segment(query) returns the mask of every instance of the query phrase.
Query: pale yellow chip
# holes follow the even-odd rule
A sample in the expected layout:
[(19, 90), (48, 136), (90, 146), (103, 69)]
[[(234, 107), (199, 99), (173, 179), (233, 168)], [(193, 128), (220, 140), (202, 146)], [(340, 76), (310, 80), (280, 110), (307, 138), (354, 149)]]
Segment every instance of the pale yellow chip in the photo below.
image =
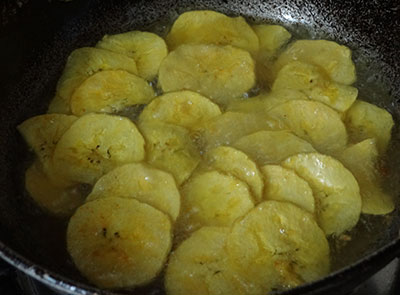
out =
[(249, 53), (241, 49), (230, 46), (204, 45), (200, 44), (198, 45), (188, 44), (179, 47), (168, 55), (161, 64), (159, 74), (159, 84), (164, 92), (183, 90), (191, 90), (199, 93), (209, 98), (219, 104), (224, 105), (234, 98), (241, 97), (255, 85), (254, 62)]
[(203, 226), (230, 226), (239, 217), (243, 216), (254, 206), (251, 194), (246, 184), (240, 180), (233, 176), (223, 174), (215, 170), (195, 175), (183, 185), (181, 190), (182, 198), (182, 210), (179, 222), (179, 228), (183, 233), (187, 232), (191, 232)]
[(62, 187), (66, 187), (73, 184), (71, 181), (62, 177), (53, 167), (53, 157), (56, 146), (62, 136), (78, 118), (76, 116), (60, 114), (46, 114), (44, 115), (34, 116), (24, 121), (24, 122), (17, 126), (18, 131), (21, 133), (25, 140), (35, 153), (37, 155), (38, 159), (42, 166), (43, 171), (52, 181), (56, 185)]
[(148, 105), (144, 109), (139, 118), (139, 122), (144, 122), (159, 121), (184, 127), (189, 129), (193, 129), (204, 123), (206, 121), (221, 114), (220, 107), (207, 98), (195, 92), (189, 91), (179, 91), (164, 94), (156, 98)]
[(166, 171), (172, 174), (177, 182), (178, 186), (182, 184), (192, 173), (200, 161), (200, 152), (197, 147), (191, 139), (189, 131), (183, 127), (161, 122), (148, 122), (138, 125), (146, 141), (146, 160), (153, 166)]
[(349, 109), (356, 99), (358, 94), (357, 88), (350, 86), (341, 84), (331, 81), (327, 75), (322, 72), (320, 68), (316, 66), (298, 61), (294, 61), (287, 64), (279, 71), (271, 89), (274, 91), (281, 89), (291, 89), (298, 90), (305, 94), (309, 99), (321, 102), (340, 112), (344, 112)]
[(278, 164), (285, 159), (290, 156), (300, 153), (314, 152), (315, 150), (311, 144), (295, 135), (289, 131), (285, 130), (281, 131), (261, 131), (250, 134), (241, 138), (233, 144), (234, 147), (242, 151), (248, 155), (259, 165), (262, 166), (268, 164)]
[(83, 189), (78, 186), (64, 187), (59, 186), (53, 183), (51, 179), (44, 173), (42, 166), (37, 160), (26, 170), (25, 177), (25, 188), (34, 201), (41, 207), (51, 214), (58, 216), (71, 216), (77, 207), (78, 208), (84, 202), (86, 195)]
[(329, 76), (331, 80), (341, 84), (349, 85), (354, 83), (356, 80), (355, 66), (351, 57), (351, 50), (347, 47), (336, 43), (332, 41), (322, 40), (298, 40), (291, 44), (279, 57), (274, 66), (274, 72), (278, 73), (281, 68), (292, 61), (298, 61), (312, 64), (319, 67)]
[(329, 246), (324, 234), (317, 224), (313, 216), (307, 212), (290, 203), (274, 201), (265, 201), (253, 209), (244, 217), (235, 222), (226, 242), (228, 254), (243, 277), (251, 278), (252, 283), (263, 288), (265, 294), (274, 289), (288, 289), (304, 283), (316, 280), (328, 274), (330, 269), (329, 254)]
[(97, 43), (96, 47), (123, 54), (134, 59), (137, 67), (138, 75), (148, 80), (153, 80), (158, 73), (159, 67), (163, 59), (167, 56), (168, 52), (165, 41), (160, 37), (153, 33), (137, 31), (131, 31), (129, 32), (113, 35), (105, 35), (102, 40)]
[(273, 81), (272, 69), (274, 61), (281, 48), (291, 39), (291, 35), (284, 27), (277, 25), (268, 25), (263, 24), (259, 25), (253, 25), (252, 28), (255, 32), (258, 37), (260, 42), (260, 47), (256, 59), (256, 66), (257, 78), (262, 85), (263, 86), (271, 86)]
[(116, 168), (99, 179), (96, 183), (86, 201), (90, 201), (101, 198), (114, 197), (129, 198), (133, 198), (143, 203), (150, 205), (164, 213), (170, 216), (174, 222), (178, 216), (180, 209), (180, 194), (177, 188), (174, 178), (168, 173), (163, 171), (141, 163), (131, 163)]
[(149, 85), (147, 81), (135, 75), (123, 70), (109, 70), (95, 73), (83, 82), (73, 93), (70, 101), (72, 113), (79, 116), (89, 112), (106, 113), (113, 113), (118, 112), (129, 106), (140, 104), (146, 104), (152, 100), (155, 95), (153, 88)]
[(244, 153), (234, 148), (226, 146), (221, 146), (209, 151), (205, 156), (205, 161), (209, 167), (234, 176), (246, 183), (249, 187), (256, 201), (257, 202), (261, 201), (263, 192), (263, 180), (262, 175), (254, 162)]
[(80, 85), (90, 76), (99, 71), (108, 70), (124, 70), (133, 74), (137, 74), (136, 64), (134, 60), (124, 55), (97, 48), (85, 47), (74, 50), (69, 56), (63, 73), (58, 82), (55, 97), (50, 103), (48, 111), (50, 113), (64, 113), (68, 114), (71, 112), (70, 107), (70, 100), (73, 93), (79, 85)]
[(59, 141), (54, 151), (53, 161), (54, 169), (66, 178), (77, 182), (93, 184), (104, 174), (121, 165), (128, 163), (140, 161), (144, 159), (144, 139), (134, 124), (129, 119), (118, 116), (90, 113), (79, 118), (64, 134)]
[(353, 228), (358, 222), (361, 210), (361, 198), (358, 184), (352, 173), (348, 170), (337, 160), (329, 156), (316, 153), (310, 153), (306, 154), (300, 154), (289, 158), (282, 163), (282, 167), (293, 169), (297, 174), (308, 182), (313, 191), (316, 202), (316, 206), (318, 222), (327, 235), (334, 235), (338, 236), (344, 232)]
[(349, 135), (350, 141), (356, 143), (369, 138), (375, 138), (378, 150), (380, 154), (385, 153), (391, 138), (391, 132), (394, 122), (390, 113), (384, 109), (361, 100), (357, 100), (346, 114), (345, 122)]
[(347, 143), (347, 132), (339, 114), (329, 107), (319, 102), (302, 100), (291, 100), (277, 106), (268, 112), (271, 117), (277, 119), (285, 126), (295, 134), (301, 138), (309, 142), (320, 152), (330, 154), (345, 147)]
[(284, 168), (278, 165), (265, 165), (260, 169), (264, 177), (264, 200), (271, 200), (290, 202), (307, 211), (313, 214), (315, 210), (315, 202), (312, 190), (307, 182), (296, 174), (293, 170)]
[(361, 212), (367, 214), (372, 214), (377, 215), (391, 213), (395, 208), (393, 197), (382, 190), (380, 182), (381, 178), (377, 169), (377, 164), (379, 155), (378, 152), (375, 139), (366, 139), (345, 149), (344, 151), (337, 155), (337, 157), (344, 165), (347, 168), (351, 171), (357, 180), (360, 187), (360, 191), (362, 199), (362, 207)]
[(227, 45), (231, 45), (248, 51), (253, 54), (257, 53), (259, 46), (259, 41), (257, 35), (247, 23), (243, 17), (230, 17), (218, 12), (206, 10), (200, 11), (191, 11), (181, 14), (175, 22), (166, 38), (166, 41), (171, 51), (183, 44), (204, 44)]
[(267, 116), (268, 111), (278, 105), (290, 100), (297, 100), (295, 99), (304, 100), (308, 100), (307, 96), (301, 92), (297, 90), (287, 89), (279, 89), (270, 93), (263, 92), (256, 96), (245, 99), (232, 101), (227, 107), (227, 111), (246, 113), (252, 113)]
[(243, 136), (262, 130), (274, 130), (279, 129), (279, 122), (275, 120), (271, 120), (269, 117), (262, 114), (246, 114), (238, 112), (226, 112), (221, 115), (214, 118), (205, 123), (197, 132), (201, 135), (199, 144), (206, 150), (208, 150), (221, 145), (231, 145)]
[(104, 198), (89, 202), (80, 207), (69, 221), (67, 233), (67, 248), (75, 264), (80, 271), (89, 281), (102, 288), (130, 288), (148, 283), (156, 277), (163, 267), (171, 247), (171, 224), (169, 218), (163, 213), (146, 204), (141, 203), (134, 199), (114, 198)]

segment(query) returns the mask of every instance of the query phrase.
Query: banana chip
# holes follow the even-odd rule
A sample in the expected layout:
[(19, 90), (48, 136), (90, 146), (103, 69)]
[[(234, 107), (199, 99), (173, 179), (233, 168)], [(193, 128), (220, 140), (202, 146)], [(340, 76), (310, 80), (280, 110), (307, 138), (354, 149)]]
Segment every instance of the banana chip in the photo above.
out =
[(350, 85), (354, 83), (356, 79), (355, 65), (354, 64), (351, 57), (351, 50), (347, 47), (336, 43), (332, 41), (322, 40), (298, 40), (291, 44), (279, 57), (274, 66), (275, 74), (287, 64), (293, 61), (298, 61), (315, 65), (319, 67), (335, 82), (346, 85)]
[(202, 45), (193, 45), (189, 44), (180, 46), (166, 57), (161, 64), (159, 74), (159, 84), (164, 92), (183, 90), (191, 90), (199, 93), (209, 98), (218, 104), (225, 105), (234, 98), (241, 97), (255, 85), (254, 62), (249, 53), (241, 49), (230, 46)]
[(384, 109), (361, 100), (357, 100), (346, 114), (345, 122), (349, 135), (351, 141), (356, 143), (369, 138), (375, 138), (378, 150), (382, 155), (386, 150), (391, 138), (391, 132), (394, 122), (390, 113)]
[(394, 201), (391, 195), (384, 193), (381, 188), (379, 173), (377, 170), (377, 165), (379, 153), (378, 152), (375, 139), (367, 139), (359, 143), (353, 145), (347, 148), (336, 157), (343, 163), (345, 167), (349, 169), (357, 180), (360, 187), (360, 191), (362, 199), (362, 204), (361, 213), (370, 214), (378, 215), (390, 213), (395, 209)]
[(144, 139), (137, 129), (134, 123), (126, 118), (104, 114), (96, 114), (92, 113), (80, 117), (64, 134), (59, 141), (54, 151), (53, 162), (55, 170), (69, 180), (83, 183), (94, 184), (102, 175), (123, 164), (140, 161), (144, 159)]
[(43, 171), (42, 165), (36, 161), (26, 170), (25, 177), (25, 188), (29, 194), (38, 205), (50, 213), (57, 216), (68, 216), (72, 215), (76, 208), (83, 204), (86, 197), (86, 194), (77, 186), (63, 187), (53, 183), (52, 181)]
[(172, 51), (183, 44), (204, 44), (227, 45), (231, 45), (248, 51), (253, 54), (257, 53), (259, 46), (259, 41), (257, 35), (247, 23), (243, 17), (229, 17), (221, 13), (207, 10), (201, 11), (192, 11), (181, 14), (175, 22), (166, 38), (167, 45)]
[(180, 194), (176, 186), (174, 178), (168, 173), (151, 167), (141, 163), (132, 163), (116, 168), (99, 179), (96, 183), (86, 201), (90, 201), (101, 198), (112, 197), (133, 198), (143, 203), (150, 205), (164, 213), (170, 216), (173, 221), (175, 221), (180, 211)]
[(242, 151), (248, 155), (259, 165), (262, 166), (268, 164), (278, 164), (283, 160), (290, 156), (300, 153), (314, 152), (315, 150), (311, 144), (295, 135), (289, 131), (284, 130), (282, 131), (261, 131), (250, 134), (241, 138), (233, 144), (234, 147)]
[(226, 242), (228, 254), (242, 276), (250, 278), (253, 284), (261, 286), (265, 294), (274, 289), (282, 289), (291, 288), (303, 283), (313, 281), (324, 276), (329, 273), (329, 245), (322, 230), (318, 226), (312, 215), (292, 204), (283, 202), (271, 201), (265, 201), (252, 210), (244, 217), (235, 222)]
[(282, 68), (277, 75), (272, 87), (273, 92), (279, 89), (291, 89), (298, 90), (306, 94), (309, 99), (321, 102), (340, 112), (344, 112), (349, 109), (356, 99), (358, 94), (357, 88), (330, 81), (328, 77), (323, 73), (322, 73), (318, 67), (312, 65), (296, 61), (289, 63)]
[(246, 184), (232, 175), (226, 175), (214, 170), (200, 174), (194, 175), (188, 182), (184, 184), (181, 190), (182, 196), (182, 210), (179, 228), (184, 232), (190, 232), (204, 226), (229, 226), (239, 217), (244, 215), (254, 206), (251, 194)]
[(67, 233), (67, 248), (77, 268), (93, 283), (102, 288), (129, 288), (145, 284), (149, 282), (156, 277), (163, 267), (171, 247), (171, 224), (169, 218), (163, 213), (146, 204), (141, 203), (133, 199), (115, 198), (104, 198), (89, 202), (80, 207), (69, 221)]
[(111, 70), (98, 72), (86, 79), (73, 93), (70, 101), (72, 113), (79, 116), (89, 112), (114, 113), (120, 111), (129, 106), (140, 104), (146, 104), (151, 101), (155, 94), (151, 86), (143, 79), (137, 76), (121, 70)]
[(177, 92), (167, 93), (154, 99), (149, 105), (145, 107), (139, 118), (139, 122), (150, 122), (159, 121), (184, 127), (190, 129), (194, 129), (208, 120), (221, 114), (219, 107), (207, 98), (197, 93), (190, 91), (179, 91)]
[(160, 37), (153, 33), (137, 31), (128, 32), (114, 35), (105, 35), (102, 40), (97, 43), (96, 47), (123, 54), (134, 59), (137, 67), (138, 75), (150, 81), (154, 79), (158, 73), (159, 68), (162, 61), (167, 55), (168, 53), (167, 47), (165, 41)]
[(71, 113), (70, 106), (70, 100), (73, 93), (88, 77), (99, 71), (108, 70), (124, 70), (133, 74), (137, 74), (137, 70), (135, 61), (124, 55), (97, 48), (84, 47), (74, 50), (69, 56), (63, 73), (57, 84), (56, 95), (54, 99), (50, 103), (48, 111), (50, 113), (63, 113), (67, 114)]
[(294, 155), (281, 163), (283, 167), (294, 170), (297, 174), (308, 182), (313, 191), (316, 202), (316, 208), (318, 219), (318, 223), (327, 235), (334, 235), (338, 236), (344, 232), (353, 228), (358, 222), (361, 210), (361, 198), (358, 184), (352, 173), (348, 170), (337, 160), (329, 156), (316, 153)]
[(38, 157), (38, 159), (42, 166), (43, 171), (52, 181), (56, 186), (65, 187), (73, 184), (73, 183), (65, 179), (54, 170), (52, 160), (56, 146), (62, 136), (78, 118), (72, 115), (56, 114), (46, 114), (29, 118), (21, 124), (17, 126), (18, 131), (21, 133), (25, 140)]
[(153, 166), (171, 173), (174, 177), (179, 187), (192, 173), (200, 161), (200, 152), (191, 139), (190, 134), (185, 128), (175, 125), (158, 122), (139, 124), (139, 127), (146, 141), (146, 160)]
[(263, 179), (261, 174), (255, 163), (244, 153), (234, 148), (225, 146), (220, 146), (210, 151), (205, 155), (205, 159), (208, 166), (212, 168), (228, 174), (230, 174), (236, 177), (248, 185), (257, 202), (258, 202), (262, 199), (263, 189)]
[(319, 102), (313, 101), (295, 100), (291, 100), (277, 106), (268, 112), (269, 115), (282, 123), (286, 127), (299, 137), (309, 142), (320, 152), (330, 154), (342, 149), (347, 145), (347, 132), (344, 124), (341, 119), (339, 114), (329, 107)]
[(313, 215), (315, 208), (315, 202), (312, 190), (307, 182), (296, 174), (294, 171), (282, 167), (278, 165), (266, 165), (261, 167), (261, 171), (264, 176), (264, 180), (265, 184), (264, 189), (264, 199), (290, 202), (307, 211)]

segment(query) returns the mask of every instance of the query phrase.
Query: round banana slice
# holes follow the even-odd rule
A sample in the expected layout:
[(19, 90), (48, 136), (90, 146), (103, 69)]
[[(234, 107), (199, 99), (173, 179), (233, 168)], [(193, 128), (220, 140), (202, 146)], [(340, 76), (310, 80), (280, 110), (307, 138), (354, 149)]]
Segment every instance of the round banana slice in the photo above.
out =
[(194, 175), (190, 180), (183, 185), (181, 190), (182, 198), (182, 209), (181, 218), (179, 222), (179, 227), (182, 232), (191, 232), (203, 226), (229, 226), (239, 217), (244, 215), (254, 206), (251, 194), (246, 184), (240, 180), (233, 176), (223, 174), (217, 171), (209, 171), (204, 173)]
[(191, 11), (181, 14), (175, 22), (166, 38), (166, 41), (170, 50), (174, 50), (181, 45), (190, 43), (195, 44), (231, 45), (248, 51), (253, 54), (257, 53), (259, 46), (259, 41), (257, 36), (250, 26), (247, 23), (243, 17), (230, 17), (218, 12), (206, 10), (199, 11)]
[(330, 154), (342, 149), (347, 145), (347, 132), (345, 126), (342, 121), (339, 114), (329, 107), (319, 102), (314, 101), (296, 100), (291, 100), (277, 106), (268, 112), (271, 117), (278, 120), (291, 131), (299, 137), (309, 142), (320, 152)]
[(146, 160), (153, 166), (166, 171), (172, 174), (177, 182), (178, 186), (188, 179), (201, 160), (200, 156), (200, 152), (191, 139), (189, 131), (182, 127), (170, 124), (159, 122), (148, 122), (138, 125), (146, 141)]
[(76, 208), (83, 204), (86, 197), (86, 195), (83, 189), (81, 190), (79, 186), (61, 187), (53, 183), (49, 177), (44, 172), (41, 164), (37, 160), (26, 170), (25, 177), (25, 188), (29, 194), (38, 205), (50, 213), (57, 216), (68, 216), (72, 215)]
[(133, 74), (137, 74), (137, 70), (135, 61), (124, 55), (101, 49), (96, 48), (84, 47), (73, 51), (68, 58), (65, 68), (61, 77), (58, 82), (56, 92), (56, 96), (50, 104), (48, 111), (50, 113), (71, 113), (70, 106), (70, 99), (76, 88), (80, 85), (90, 76), (99, 71), (108, 70), (124, 70)]
[(73, 93), (70, 101), (72, 113), (79, 116), (89, 112), (114, 113), (120, 111), (126, 107), (138, 104), (146, 104), (151, 101), (155, 94), (152, 87), (143, 79), (137, 76), (122, 70), (111, 70), (98, 72), (86, 79)]
[(316, 202), (316, 206), (318, 222), (327, 235), (334, 235), (338, 236), (344, 232), (353, 228), (358, 222), (361, 210), (361, 198), (358, 184), (352, 173), (348, 170), (337, 160), (329, 156), (316, 153), (294, 155), (282, 162), (282, 166), (286, 168), (293, 169), (297, 174), (308, 182), (313, 191)]
[(135, 60), (139, 76), (150, 81), (156, 77), (162, 60), (167, 56), (168, 52), (166, 44), (162, 38), (153, 33), (137, 31), (131, 31), (129, 32), (113, 35), (105, 35), (102, 40), (97, 43), (96, 47), (123, 54), (134, 59)]
[(159, 83), (163, 91), (167, 92), (181, 90), (191, 90), (199, 93), (209, 98), (218, 104), (225, 105), (234, 98), (241, 97), (255, 85), (254, 62), (249, 53), (241, 49), (230, 46), (204, 45), (200, 44), (198, 45), (189, 44), (182, 45), (168, 55), (161, 64), (159, 72)]
[(298, 61), (288, 63), (282, 68), (277, 75), (272, 87), (273, 91), (280, 89), (291, 89), (298, 90), (306, 94), (309, 99), (321, 102), (340, 112), (344, 112), (348, 110), (357, 98), (358, 92), (357, 88), (333, 82), (316, 66)]
[(276, 73), (285, 65), (293, 61), (298, 61), (315, 65), (319, 67), (334, 81), (341, 84), (349, 85), (354, 83), (356, 79), (355, 65), (354, 64), (351, 57), (351, 50), (347, 47), (336, 43), (332, 41), (322, 40), (298, 40), (291, 44), (288, 49), (283, 52), (279, 57), (274, 66), (274, 69)]
[(129, 288), (148, 283), (157, 276), (163, 267), (171, 247), (171, 224), (169, 218), (163, 213), (146, 204), (141, 203), (133, 199), (115, 198), (105, 198), (89, 202), (80, 207), (69, 221), (67, 232), (67, 248), (75, 264), (82, 274), (90, 281), (102, 288)]
[(370, 214), (378, 215), (390, 213), (395, 209), (394, 201), (392, 196), (383, 192), (380, 182), (381, 178), (377, 169), (378, 159), (379, 155), (375, 139), (367, 139), (359, 143), (353, 145), (347, 148), (336, 157), (343, 163), (343, 165), (351, 171), (357, 180), (360, 187), (360, 192), (362, 199), (362, 204), (361, 213)]
[(92, 113), (80, 117), (64, 134), (59, 141), (54, 151), (53, 164), (56, 171), (72, 181), (91, 184), (94, 184), (102, 175), (123, 164), (140, 161), (144, 159), (144, 139), (137, 129), (134, 123), (126, 118), (104, 114), (96, 114)]
[(234, 148), (225, 146), (220, 146), (210, 151), (205, 155), (205, 159), (208, 166), (212, 168), (220, 171), (234, 176), (248, 185), (257, 202), (261, 201), (263, 192), (263, 180), (262, 175), (254, 162), (244, 153)]
[(65, 179), (54, 170), (52, 160), (56, 146), (62, 136), (78, 118), (76, 116), (60, 114), (46, 114), (33, 117), (28, 119), (16, 127), (28, 144), (34, 151), (38, 158), (38, 159), (42, 166), (43, 171), (52, 181), (57, 186), (65, 187), (73, 184), (67, 179)]
[(348, 111), (345, 118), (345, 122), (349, 135), (351, 141), (356, 143), (369, 138), (375, 138), (378, 150), (382, 155), (386, 150), (391, 138), (391, 131), (394, 125), (393, 119), (390, 113), (384, 109), (361, 100), (357, 100)]
[(282, 289), (291, 288), (303, 283), (313, 281), (328, 274), (330, 269), (329, 252), (329, 246), (324, 234), (315, 221), (312, 215), (296, 206), (286, 202), (270, 201), (265, 201), (252, 210), (245, 216), (235, 222), (231, 231), (228, 236), (226, 244), (228, 254), (237, 271), (244, 277), (251, 278), (252, 284), (261, 286), (265, 294), (274, 289)]
[(175, 221), (180, 211), (180, 194), (176, 186), (174, 178), (170, 174), (141, 163), (131, 163), (116, 168), (99, 179), (96, 183), (86, 201), (90, 201), (101, 198), (110, 197), (135, 198), (139, 201), (150, 205), (164, 213), (170, 216), (173, 221)]
[(139, 122), (159, 121), (184, 127), (188, 129), (193, 129), (208, 120), (221, 114), (219, 107), (207, 98), (195, 92), (189, 91), (179, 91), (165, 94), (156, 98), (148, 105), (144, 109), (139, 118)]
[(238, 112), (226, 112), (221, 115), (214, 118), (208, 121), (199, 128), (198, 132), (202, 137), (199, 143), (202, 147), (204, 149), (208, 150), (221, 145), (230, 145), (237, 141), (240, 138), (246, 135), (262, 130), (274, 130), (279, 129), (279, 123), (275, 120), (270, 119), (269, 117), (262, 114), (251, 114), (253, 113), (246, 114)]
[[(178, 247), (171, 255), (167, 267), (165, 277), (165, 287), (167, 295), (202, 295), (206, 294), (213, 295), (234, 295), (257, 294), (253, 292), (249, 293), (252, 284), (244, 285), (234, 272), (228, 260), (225, 245), (227, 237), (229, 232), (229, 228), (219, 227), (204, 227), (195, 232)], [(258, 292), (260, 295), (265, 293)]]
[(289, 131), (285, 130), (279, 131), (267, 131), (259, 131), (243, 137), (236, 141), (233, 146), (250, 156), (258, 165), (262, 166), (268, 164), (278, 164), (285, 159), (290, 156), (300, 153), (315, 152), (313, 146), (306, 141), (298, 137)]
[(312, 190), (307, 182), (296, 174), (293, 170), (287, 169), (277, 165), (265, 165), (260, 169), (264, 176), (264, 180), (265, 184), (264, 189), (264, 199), (290, 202), (307, 211), (313, 214), (315, 209), (315, 202)]

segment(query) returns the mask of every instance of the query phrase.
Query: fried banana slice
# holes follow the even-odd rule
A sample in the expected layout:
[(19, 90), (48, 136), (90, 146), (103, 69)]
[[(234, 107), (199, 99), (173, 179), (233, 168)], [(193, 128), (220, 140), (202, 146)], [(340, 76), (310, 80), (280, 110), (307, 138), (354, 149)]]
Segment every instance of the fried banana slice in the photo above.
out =
[(309, 153), (307, 154), (299, 154), (291, 157), (282, 162), (282, 166), (289, 169), (293, 169), (297, 174), (308, 182), (313, 191), (316, 202), (316, 207), (318, 223), (327, 235), (334, 235), (338, 236), (344, 232), (353, 228), (358, 222), (361, 210), (361, 198), (358, 184), (352, 173), (348, 170), (337, 160), (329, 156), (316, 153)]
[(344, 112), (348, 110), (357, 98), (358, 92), (357, 88), (351, 86), (345, 85), (330, 81), (330, 79), (317, 66), (297, 61), (289, 63), (282, 68), (277, 75), (272, 87), (273, 92), (279, 89), (292, 89), (300, 91), (306, 95), (309, 99), (321, 102), (340, 112)]
[(76, 116), (60, 114), (47, 114), (31, 117), (16, 127), (27, 143), (33, 150), (37, 156), (39, 161), (42, 165), (43, 173), (47, 175), (52, 181), (55, 186), (65, 187), (74, 184), (67, 179), (64, 179), (53, 167), (53, 157), (56, 146), (62, 136), (78, 118)]
[(251, 194), (246, 184), (240, 180), (233, 176), (223, 174), (215, 170), (195, 175), (183, 185), (181, 190), (182, 198), (182, 209), (181, 218), (179, 221), (179, 229), (183, 232), (191, 232), (203, 226), (230, 226), (239, 217), (244, 215), (254, 206)]
[(315, 202), (312, 190), (307, 182), (296, 174), (293, 170), (284, 168), (278, 165), (265, 165), (260, 169), (264, 177), (264, 199), (269, 200), (284, 201), (292, 203), (312, 214), (315, 212)]
[(269, 115), (282, 123), (287, 128), (299, 137), (309, 142), (320, 152), (330, 154), (342, 149), (347, 145), (347, 132), (344, 124), (341, 119), (339, 114), (329, 107), (319, 102), (313, 101), (295, 100), (291, 100), (277, 106), (268, 112)]
[(328, 274), (330, 266), (329, 257), (329, 246), (324, 234), (315, 221), (314, 216), (290, 203), (274, 201), (264, 201), (242, 218), (237, 220), (228, 236), (226, 244), (228, 254), (239, 272), (244, 277), (251, 278), (252, 283), (261, 287), (265, 294), (274, 289), (284, 289), (291, 288), (303, 283), (313, 281)]
[(101, 177), (96, 183), (86, 201), (91, 201), (96, 199), (110, 197), (133, 198), (143, 203), (150, 205), (164, 213), (170, 216), (172, 221), (175, 221), (178, 216), (180, 209), (180, 194), (178, 190), (173, 177), (168, 173), (163, 171), (141, 163), (132, 163), (118, 167)]
[(243, 136), (262, 130), (274, 130), (279, 129), (279, 122), (271, 119), (269, 117), (262, 114), (247, 114), (236, 112), (226, 112), (221, 115), (214, 118), (208, 121), (199, 128), (197, 132), (201, 135), (201, 140), (199, 143), (203, 149), (208, 150), (221, 145), (231, 145)]
[(137, 67), (138, 75), (143, 78), (150, 81), (154, 79), (158, 73), (159, 68), (162, 61), (167, 55), (168, 53), (167, 47), (165, 41), (160, 37), (153, 33), (138, 31), (132, 31), (113, 35), (105, 35), (102, 40), (97, 43), (96, 47), (108, 50), (122, 54), (134, 59)]
[(234, 98), (241, 97), (255, 85), (254, 62), (249, 53), (241, 49), (230, 46), (204, 45), (203, 44), (197, 45), (187, 44), (179, 47), (168, 55), (161, 64), (159, 72), (159, 84), (164, 92), (168, 92), (182, 90), (191, 90), (199, 93), (209, 98), (218, 104), (225, 105)]
[(182, 44), (204, 44), (227, 45), (231, 45), (248, 51), (255, 55), (259, 49), (259, 41), (257, 35), (247, 23), (243, 17), (230, 17), (218, 12), (206, 10), (201, 11), (191, 11), (181, 14), (175, 22), (166, 38), (166, 41), (170, 50), (174, 50)]
[(56, 185), (52, 181), (44, 172), (41, 164), (37, 160), (26, 170), (25, 177), (25, 188), (34, 201), (41, 207), (51, 214), (57, 216), (70, 216), (79, 206), (83, 204), (86, 197), (85, 191), (78, 186), (63, 187)]
[(188, 179), (200, 161), (200, 152), (191, 139), (189, 131), (182, 127), (161, 122), (147, 122), (139, 125), (139, 127), (146, 141), (146, 160), (153, 166), (171, 173), (179, 186), (187, 179)]
[(143, 79), (137, 76), (122, 70), (109, 70), (95, 73), (84, 81), (73, 93), (70, 102), (72, 114), (79, 116), (92, 112), (103, 113), (113, 113), (118, 112), (129, 106), (140, 104), (146, 104), (152, 100), (155, 95), (153, 88)]
[(233, 144), (234, 147), (242, 151), (248, 155), (259, 165), (262, 166), (268, 164), (278, 164), (285, 159), (290, 156), (300, 153), (315, 152), (315, 150), (311, 144), (295, 135), (289, 131), (285, 130), (279, 131), (265, 131), (265, 130), (250, 134), (241, 138)]
[(129, 119), (117, 116), (90, 113), (79, 118), (64, 134), (59, 141), (54, 151), (53, 161), (54, 169), (61, 174), (67, 179), (81, 183), (94, 184), (102, 175), (123, 164), (140, 161), (144, 159), (144, 139), (134, 124)]
[(358, 182), (362, 199), (362, 205), (361, 212), (367, 214), (381, 215), (391, 213), (395, 208), (393, 197), (382, 190), (380, 182), (381, 178), (377, 169), (378, 160), (379, 154), (377, 148), (375, 139), (366, 139), (366, 140), (348, 147), (336, 157), (343, 163), (343, 165), (351, 171)]
[(357, 100), (348, 111), (345, 118), (345, 123), (349, 134), (350, 142), (356, 143), (369, 138), (375, 138), (379, 153), (382, 154), (386, 151), (391, 138), (391, 132), (394, 122), (390, 113), (384, 109), (361, 100)]
[(97, 48), (85, 47), (74, 50), (69, 56), (63, 73), (57, 84), (56, 92), (56, 96), (50, 103), (48, 111), (50, 113), (61, 113), (70, 114), (70, 100), (73, 93), (79, 85), (80, 85), (90, 76), (99, 71), (108, 70), (124, 70), (133, 74), (137, 74), (137, 70), (135, 61), (124, 55)]
[(103, 198), (86, 203), (78, 209), (69, 221), (67, 233), (67, 249), (78, 269), (89, 281), (102, 288), (129, 288), (145, 284), (149, 282), (156, 277), (163, 267), (171, 247), (171, 224), (169, 218), (163, 213), (146, 204), (141, 203), (133, 199), (117, 198)]
[(329, 76), (332, 81), (346, 85), (352, 85), (356, 80), (356, 73), (354, 64), (351, 57), (351, 51), (347, 46), (340, 45), (332, 41), (322, 40), (298, 40), (291, 44), (279, 57), (274, 66), (275, 73), (277, 73), (287, 64), (293, 61), (298, 61), (311, 64), (319, 67)]
[(204, 123), (204, 122), (221, 114), (220, 107), (207, 98), (195, 92), (189, 91), (179, 91), (164, 94), (156, 98), (148, 105), (144, 109), (139, 118), (139, 122), (144, 122), (159, 121), (184, 127), (188, 129), (192, 130)]
[(248, 185), (250, 190), (252, 193), (256, 202), (261, 201), (263, 192), (263, 180), (262, 175), (254, 162), (244, 153), (234, 148), (226, 146), (220, 146), (208, 152), (205, 156), (206, 164), (211, 168), (234, 176)]

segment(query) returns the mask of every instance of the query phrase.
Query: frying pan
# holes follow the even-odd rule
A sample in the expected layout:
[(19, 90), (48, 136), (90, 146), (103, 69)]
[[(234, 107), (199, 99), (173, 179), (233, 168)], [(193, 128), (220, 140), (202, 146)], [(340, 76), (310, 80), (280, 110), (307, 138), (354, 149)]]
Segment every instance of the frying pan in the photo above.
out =
[[(168, 28), (168, 24), (181, 12), (196, 9), (213, 9), (233, 16), (242, 15), (250, 21), (283, 24), (299, 38), (322, 38), (337, 41), (350, 47), (357, 65), (359, 97), (375, 103), (391, 112), (398, 126), (400, 119), (399, 105), (400, 95), (400, 34), (400, 2), (387, 0), (377, 1), (286, 0), (266, 1), (250, 0), (214, 1), (174, 0), (134, 1), (92, 1), (7, 0), (2, 2), (0, 14), (0, 66), (0, 100), (0, 256), (11, 265), (57, 290), (70, 294), (117, 294), (118, 292), (99, 290), (86, 281), (75, 269), (65, 249), (65, 232), (68, 221), (47, 216), (31, 202), (23, 187), (23, 171), (31, 160), (25, 144), (14, 127), (25, 119), (45, 112), (48, 104), (54, 93), (57, 80), (61, 73), (67, 57), (74, 48), (92, 46), (105, 34), (112, 34), (135, 29), (152, 30), (162, 35)], [(328, 276), (318, 281), (284, 292), (286, 294), (344, 294), (387, 264), (400, 253), (400, 216), (397, 210), (386, 217), (363, 216), (352, 234), (353, 240), (340, 247), (332, 246), (334, 271)], [(389, 176), (386, 187), (398, 197), (400, 185), (400, 139), (398, 127), (393, 131), (393, 143), (387, 155)], [(130, 291), (134, 294), (164, 294), (153, 289), (162, 283), (156, 280), (152, 286)]]

